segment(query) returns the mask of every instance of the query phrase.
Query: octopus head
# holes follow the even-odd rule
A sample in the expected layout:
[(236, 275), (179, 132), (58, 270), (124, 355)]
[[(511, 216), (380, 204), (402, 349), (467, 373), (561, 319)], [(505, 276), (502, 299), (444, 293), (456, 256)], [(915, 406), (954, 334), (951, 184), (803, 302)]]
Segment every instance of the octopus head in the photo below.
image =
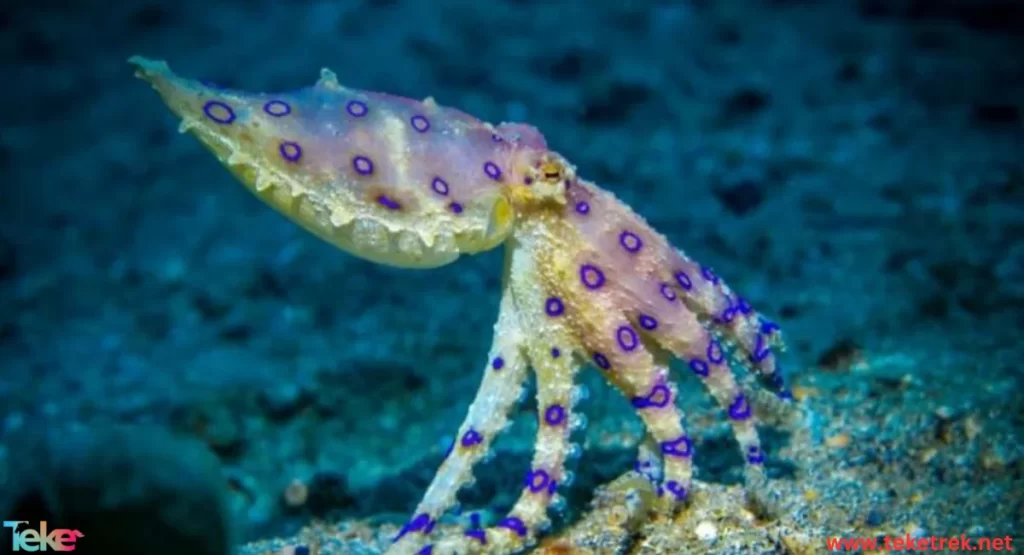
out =
[(560, 207), (566, 203), (566, 191), (576, 179), (575, 168), (560, 155), (548, 150), (525, 149), (517, 153), (512, 164), (512, 178), (508, 186), (508, 196), (519, 212), (537, 210), (553, 206)]

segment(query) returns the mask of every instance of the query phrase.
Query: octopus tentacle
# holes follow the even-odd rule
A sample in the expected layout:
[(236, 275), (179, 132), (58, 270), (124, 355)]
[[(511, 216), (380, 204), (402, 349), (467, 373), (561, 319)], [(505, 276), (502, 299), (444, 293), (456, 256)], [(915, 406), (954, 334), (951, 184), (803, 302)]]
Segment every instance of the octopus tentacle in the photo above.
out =
[(747, 485), (756, 485), (761, 478), (763, 457), (757, 432), (753, 424), (753, 407), (738, 385), (732, 373), (724, 349), (711, 332), (702, 324), (694, 313), (684, 309), (675, 312), (668, 318), (661, 320), (646, 314), (641, 314), (636, 318), (640, 326), (654, 342), (687, 364), (690, 371), (701, 379), (709, 393), (714, 397), (719, 405), (728, 414), (746, 466)]
[(730, 368), (723, 349), (711, 333), (706, 333), (703, 340), (693, 343), (680, 357), (687, 362), (692, 373), (701, 379), (707, 390), (727, 414), (740, 449), (745, 465), (745, 478), (748, 488), (759, 486), (764, 477), (763, 465), (764, 457), (757, 431), (754, 425), (754, 413), (751, 401), (738, 384)]
[(510, 291), (507, 287), (502, 298), (498, 321), (495, 327), (493, 343), (483, 380), (462, 424), (452, 447), (433, 479), (411, 520), (403, 526), (388, 553), (402, 554), (424, 549), (422, 545), (431, 534), (438, 518), (455, 503), (458, 491), (472, 481), (473, 466), (490, 450), (490, 444), (508, 424), (508, 413), (518, 400), (527, 375), (528, 362), (521, 349), (522, 339)]
[[(693, 443), (685, 429), (683, 412), (675, 403), (678, 387), (668, 376), (668, 364), (654, 362), (647, 370), (645, 379), (651, 386), (643, 390), (638, 390), (628, 385), (624, 392), (629, 398), (638, 415), (644, 423), (650, 437), (655, 443), (657, 451), (653, 454), (659, 462), (661, 478), (658, 491), (665, 501), (658, 507), (668, 511), (678, 503), (685, 502), (692, 480), (693, 471), (692, 467)], [(665, 499), (664, 494), (666, 489), (670, 496)]]
[(537, 410), (538, 424), (534, 455), (530, 469), (526, 474), (522, 493), (514, 505), (496, 526), (484, 528), (473, 526), (460, 536), (447, 537), (434, 547), (434, 554), (483, 552), (492, 555), (515, 553), (535, 543), (538, 533), (549, 526), (548, 510), (557, 496), (557, 487), (566, 477), (565, 463), (570, 449), (572, 391), (573, 381), (579, 367), (573, 353), (554, 347), (550, 350), (537, 347), (530, 350), (529, 357), (537, 375)]
[(749, 302), (733, 292), (729, 286), (711, 268), (698, 264), (681, 251), (676, 249), (670, 266), (671, 274), (668, 278), (680, 295), (687, 307), (696, 313), (718, 336), (720, 341), (728, 348), (738, 348), (744, 358), (736, 358), (735, 362), (758, 373), (764, 382), (784, 398), (789, 398), (789, 392), (785, 387), (783, 377), (772, 348), (785, 349), (779, 327), (756, 312)]

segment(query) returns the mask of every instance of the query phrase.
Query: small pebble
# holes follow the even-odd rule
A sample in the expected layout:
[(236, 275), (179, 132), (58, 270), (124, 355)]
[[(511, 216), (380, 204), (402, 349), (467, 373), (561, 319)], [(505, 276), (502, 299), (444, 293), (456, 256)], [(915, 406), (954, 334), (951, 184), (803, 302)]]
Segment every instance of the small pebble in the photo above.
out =
[(718, 537), (718, 531), (716, 525), (709, 521), (702, 521), (696, 527), (695, 532), (698, 538), (707, 543), (714, 543)]

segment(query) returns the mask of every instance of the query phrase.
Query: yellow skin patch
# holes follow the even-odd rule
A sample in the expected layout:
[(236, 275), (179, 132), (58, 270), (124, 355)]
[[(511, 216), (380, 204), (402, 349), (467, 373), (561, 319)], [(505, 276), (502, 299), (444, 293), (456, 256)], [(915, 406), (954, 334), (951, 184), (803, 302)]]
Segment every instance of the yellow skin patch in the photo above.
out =
[[(427, 268), (448, 264), (458, 257), (505, 245), (503, 292), (491, 350), (478, 392), (451, 448), (418, 507), (389, 550), (390, 554), (513, 553), (532, 545), (548, 523), (548, 509), (556, 499), (558, 484), (566, 480), (565, 462), (573, 449), (569, 437), (574, 424), (575, 378), (581, 366), (592, 365), (629, 398), (648, 431), (635, 470), (656, 484), (660, 510), (669, 511), (684, 503), (691, 483), (693, 447), (675, 401), (678, 389), (668, 369), (670, 358), (679, 358), (722, 407), (731, 423), (746, 464), (747, 488), (757, 489), (765, 477), (751, 400), (733, 377), (732, 368), (742, 366), (785, 397), (773, 349), (783, 348), (778, 327), (762, 317), (713, 272), (691, 260), (611, 194), (577, 176), (575, 167), (550, 149), (536, 128), (508, 122), (495, 126), (427, 99), (419, 101), (342, 87), (327, 69), (313, 87), (278, 95), (216, 89), (174, 75), (165, 63), (132, 57), (137, 76), (151, 84), (181, 121), (181, 130), (191, 132), (259, 198), (317, 236), (357, 256), (391, 266)], [(497, 525), (434, 539), (435, 521), (454, 504), (457, 491), (472, 480), (472, 469), (504, 427), (531, 368), (537, 377), (538, 429), (534, 459), (519, 500)]]

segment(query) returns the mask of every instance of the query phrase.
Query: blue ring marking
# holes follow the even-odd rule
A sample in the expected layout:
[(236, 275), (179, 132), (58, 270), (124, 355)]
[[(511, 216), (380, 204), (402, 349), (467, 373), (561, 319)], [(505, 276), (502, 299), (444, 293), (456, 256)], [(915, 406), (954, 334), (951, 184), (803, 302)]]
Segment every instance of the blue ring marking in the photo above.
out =
[(423, 116), (418, 114), (410, 118), (410, 123), (413, 128), (420, 133), (424, 133), (430, 129), (430, 122)]
[(579, 201), (575, 206), (575, 211), (582, 215), (587, 215), (590, 211), (590, 206), (587, 202), (583, 201)]
[(484, 438), (476, 431), (472, 429), (468, 429), (463, 435), (461, 439), (461, 445), (467, 448), (475, 446), (481, 444)]
[(642, 409), (654, 407), (655, 408), (663, 408), (671, 402), (671, 390), (665, 384), (656, 384), (646, 396), (636, 397), (632, 398), (632, 403), (635, 408)]
[(677, 283), (686, 291), (690, 291), (692, 288), (692, 281), (685, 271), (679, 269), (674, 275)]
[(416, 555), (433, 555), (433, 544), (429, 544), (425, 546), (419, 551), (418, 551)]
[(504, 360), (501, 356), (496, 356), (492, 361), (491, 365), (494, 370), (501, 370), (504, 366)]
[(552, 358), (559, 358), (561, 353), (559, 349), (557, 347), (553, 347), (551, 350), (551, 354)]
[(764, 335), (758, 332), (754, 353), (751, 354), (751, 358), (755, 364), (759, 364), (767, 358), (771, 354), (771, 350), (770, 346), (765, 345)]
[(761, 324), (761, 333), (766, 335), (770, 335), (775, 332), (781, 330), (780, 326), (766, 319), (762, 319)]
[(616, 333), (616, 338), (619, 345), (624, 351), (630, 352), (636, 349), (639, 343), (638, 335), (632, 327), (628, 325), (624, 325), (619, 327)]
[(658, 323), (656, 319), (648, 315), (644, 314), (640, 314), (638, 318), (638, 322), (642, 328), (648, 331), (653, 331), (658, 327)]
[(482, 545), (487, 545), (486, 533), (484, 529), (475, 529), (473, 530), (466, 530), (464, 533), (465, 536), (475, 539)]
[(507, 516), (499, 522), (498, 526), (514, 531), (519, 537), (526, 537), (528, 534), (528, 529), (520, 518), (512, 516)]
[[(235, 121), (236, 116), (232, 108), (224, 102), (215, 100), (210, 100), (205, 103), (203, 109), (204, 114), (210, 119), (219, 124), (228, 125)], [(226, 111), (227, 115), (222, 117), (217, 116), (213, 112), (214, 107)]]
[(719, 282), (719, 278), (709, 267), (705, 266), (701, 266), (701, 271), (704, 278), (709, 282), (713, 284), (717, 284)]
[(368, 109), (367, 105), (363, 102), (357, 100), (353, 100), (348, 102), (346, 106), (346, 110), (348, 114), (354, 117), (364, 117), (368, 113)]
[(496, 180), (500, 180), (501, 176), (501, 169), (497, 165), (490, 161), (486, 161), (483, 166), (484, 171), (491, 179)]
[(752, 415), (752, 410), (749, 402), (744, 395), (740, 392), (729, 407), (729, 416), (734, 420), (742, 421), (749, 419)]
[(391, 210), (400, 210), (402, 206), (398, 202), (385, 195), (379, 195), (376, 199), (378, 203), (387, 208)]
[(560, 404), (552, 404), (545, 411), (545, 422), (551, 426), (557, 426), (563, 423), (566, 415), (565, 410)]
[(301, 546), (296, 546), (294, 549), (294, 555), (310, 555), (310, 551), (308, 547), (304, 545), (299, 545)]
[(675, 292), (668, 283), (662, 283), (660, 287), (660, 292), (664, 298), (671, 302), (676, 300), (677, 296)]
[(405, 524), (396, 536), (392, 541), (396, 541), (408, 533), (417, 532), (429, 533), (433, 528), (433, 522), (429, 514), (425, 513), (421, 513), (412, 520)]
[(619, 237), (620, 245), (627, 251), (634, 254), (640, 251), (643, 245), (643, 242), (639, 236), (630, 231), (626, 230), (621, 233)]
[(548, 316), (555, 317), (564, 313), (564, 303), (557, 297), (550, 297), (546, 300), (545, 307), (545, 311)]
[(290, 141), (285, 141), (280, 143), (279, 147), (279, 151), (282, 157), (287, 161), (291, 163), (296, 163), (302, 158), (302, 151), (301, 147), (298, 143)]
[(751, 445), (747, 451), (747, 462), (750, 464), (761, 464), (764, 462), (765, 458), (763, 451), (759, 447)]
[(706, 355), (711, 363), (717, 365), (725, 361), (725, 356), (720, 344), (712, 338), (708, 343), (706, 350)]
[(540, 469), (536, 469), (529, 472), (526, 477), (525, 484), (530, 491), (534, 493), (539, 493), (545, 490), (548, 486), (551, 479), (549, 475), (546, 471)]
[(360, 155), (353, 158), (352, 165), (356, 172), (361, 175), (371, 175), (374, 170), (374, 165), (371, 159), (365, 156)]
[(447, 196), (450, 189), (449, 184), (445, 180), (440, 177), (434, 177), (431, 183), (431, 189), (436, 193), (443, 196)]
[(668, 480), (665, 485), (665, 488), (674, 495), (677, 499), (682, 500), (686, 498), (688, 494), (685, 487), (677, 481), (673, 480)]
[(266, 102), (263, 107), (263, 111), (269, 115), (275, 117), (282, 117), (290, 114), (292, 110), (290, 105), (286, 102), (274, 99)]
[(463, 205), (458, 202), (453, 202), (449, 204), (449, 210), (455, 214), (459, 214), (463, 212)]
[(610, 363), (606, 356), (599, 352), (595, 352), (592, 356), (594, 362), (600, 369), (605, 370), (610, 370)]
[(581, 281), (588, 289), (595, 290), (601, 288), (605, 282), (605, 277), (602, 271), (595, 266), (587, 264), (580, 267), (580, 277)]
[(690, 361), (688, 365), (692, 372), (702, 377), (708, 377), (710, 370), (707, 364), (702, 360), (698, 358), (695, 358)]
[(739, 305), (734, 302), (733, 298), (726, 294), (724, 296), (727, 302), (727, 308), (723, 311), (721, 315), (717, 320), (720, 323), (727, 324), (731, 322), (739, 311)]
[(684, 434), (673, 440), (663, 441), (660, 445), (662, 454), (675, 457), (688, 458), (693, 455), (693, 444), (691, 438)]

